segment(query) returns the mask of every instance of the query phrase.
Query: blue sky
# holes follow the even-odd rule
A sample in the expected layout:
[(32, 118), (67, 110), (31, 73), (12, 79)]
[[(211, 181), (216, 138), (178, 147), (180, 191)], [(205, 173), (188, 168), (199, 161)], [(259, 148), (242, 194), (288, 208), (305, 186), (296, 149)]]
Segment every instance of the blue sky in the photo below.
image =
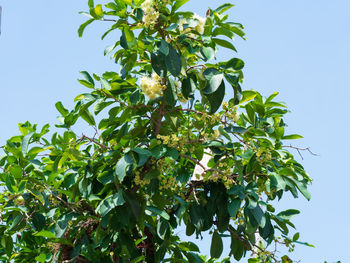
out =
[[(348, 252), (350, 229), (348, 224), (349, 212), (348, 196), (350, 181), (348, 166), (349, 160), (349, 114), (350, 36), (349, 32), (350, 20), (349, 12), (350, 4), (348, 0), (319, 1), (291, 0), (280, 1), (266, 0), (238, 0), (233, 2), (236, 6), (230, 12), (230, 20), (243, 23), (246, 27), (247, 41), (238, 40), (234, 43), (238, 49), (238, 55), (227, 51), (221, 56), (229, 57), (238, 56), (246, 62), (244, 88), (257, 90), (266, 95), (276, 91), (280, 92), (279, 99), (287, 103), (292, 112), (288, 115), (289, 133), (301, 133), (305, 139), (294, 142), (294, 146), (309, 147), (320, 156), (316, 157), (305, 153), (301, 162), (314, 180), (311, 190), (313, 196), (310, 202), (289, 198), (279, 204), (280, 209), (295, 208), (303, 211), (294, 221), (301, 234), (301, 239), (314, 244), (316, 248), (298, 246), (293, 257), (306, 263), (313, 262), (335, 261), (350, 262), (350, 256)], [(86, 91), (76, 80), (81, 70), (99, 73), (119, 68), (103, 54), (104, 48), (120, 37), (114, 32), (103, 42), (99, 37), (109, 25), (105, 22), (94, 24), (87, 29), (83, 38), (79, 39), (77, 35), (77, 27), (86, 19), (77, 12), (86, 10), (87, 0), (63, 1), (26, 1), (0, 0), (3, 7), (2, 32), (0, 39), (0, 90), (1, 94), (0, 113), (0, 145), (4, 144), (7, 138), (17, 133), (17, 123), (28, 120), (41, 125), (48, 122), (52, 124), (56, 123), (57, 114), (54, 105), (59, 100), (68, 106), (72, 106), (74, 96)], [(184, 7), (204, 16), (207, 7), (214, 7), (226, 1), (192, 0)], [(204, 250), (209, 249), (210, 241), (202, 241), (201, 246)]]

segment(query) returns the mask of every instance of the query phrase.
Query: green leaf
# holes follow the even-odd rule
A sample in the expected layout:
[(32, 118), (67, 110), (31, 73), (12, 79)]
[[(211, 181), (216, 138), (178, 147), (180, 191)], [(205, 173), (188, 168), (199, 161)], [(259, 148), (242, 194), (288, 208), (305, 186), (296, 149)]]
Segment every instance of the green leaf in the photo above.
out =
[(295, 233), (292, 239), (294, 243), (296, 241), (299, 239), (300, 235), (300, 234), (298, 231), (296, 234)]
[(104, 171), (104, 172), (99, 175), (98, 174), (97, 180), (101, 183), (105, 185), (109, 183), (113, 183), (114, 181), (114, 175), (113, 171)]
[(11, 236), (2, 236), (1, 241), (1, 246), (6, 248), (5, 249), (5, 250), (8, 255), (11, 255), (13, 252), (13, 240)]
[(293, 261), (286, 255), (285, 255), (280, 259), (282, 259), (282, 263), (292, 263)]
[(272, 94), (266, 99), (265, 104), (271, 102), (273, 98), (274, 98), (280, 93), (277, 92), (275, 92)]
[(229, 135), (225, 130), (223, 127), (219, 126), (218, 131), (219, 129), (220, 134), (224, 136), (227, 140), (231, 141), (231, 137)]
[(90, 85), (89, 88), (94, 88), (95, 84), (93, 79), (90, 74), (86, 71), (81, 71), (80, 73), (84, 78)]
[(127, 170), (132, 164), (133, 163), (132, 158), (129, 154), (126, 154), (117, 162), (116, 167), (116, 173), (120, 182), (124, 182), (123, 181), (126, 175)]
[(170, 220), (170, 218), (169, 214), (164, 211), (159, 210), (157, 207), (151, 206), (147, 206), (146, 209), (147, 210), (152, 212), (160, 216), (166, 220)]
[(46, 260), (46, 254), (44, 253), (40, 254), (39, 256), (35, 257), (35, 260), (39, 262), (45, 262)]
[(145, 149), (141, 148), (134, 148), (131, 150), (137, 153), (139, 158), (137, 166), (139, 167), (143, 166), (152, 154), (151, 152)]
[(94, 0), (88, 0), (88, 4), (89, 8), (94, 8)]
[(204, 77), (206, 78), (207, 82), (205, 89), (203, 89), (203, 93), (206, 94), (211, 94), (215, 92), (220, 86), (223, 81), (223, 73), (214, 68), (207, 68), (203, 73)]
[(237, 51), (233, 44), (230, 42), (226, 40), (216, 38), (212, 38), (213, 41), (217, 44), (221, 46), (232, 50), (236, 52), (237, 52)]
[(168, 85), (165, 91), (165, 99), (168, 105), (175, 106), (177, 101), (176, 87), (174, 82), (173, 79), (169, 78), (168, 79)]
[(124, 27), (122, 33), (121, 37), (120, 38), (120, 44), (124, 49), (128, 49), (133, 47), (136, 43), (137, 42), (135, 38), (134, 33), (128, 28), (130, 27)]
[(169, 54), (166, 56), (165, 63), (167, 67), (167, 68), (174, 77), (177, 77), (181, 72), (181, 65), (182, 67), (180, 55), (177, 52), (170, 44), (169, 46)]
[(162, 39), (160, 44), (159, 51), (165, 55), (166, 57), (169, 53), (169, 45), (170, 47), (169, 43), (168, 43), (164, 40)]
[(79, 112), (79, 113), (82, 119), (84, 119), (89, 125), (93, 126), (97, 125), (96, 124), (95, 120), (92, 114), (86, 109)]
[(96, 209), (96, 212), (100, 214), (103, 217), (108, 214), (111, 210), (118, 206), (124, 205), (125, 201), (123, 197), (123, 193), (122, 190), (119, 190), (118, 193), (109, 196), (100, 202)]
[(79, 37), (82, 37), (84, 31), (86, 27), (94, 21), (94, 19), (90, 19), (85, 22), (86, 23), (81, 24), (78, 30), (78, 33)]
[(25, 156), (27, 154), (29, 143), (34, 134), (34, 132), (31, 132), (29, 133), (23, 137), (22, 143), (21, 144), (23, 156)]
[(100, 80), (101, 84), (103, 89), (107, 90), (111, 90), (111, 86), (108, 80), (104, 79), (106, 78), (101, 77)]
[(6, 183), (5, 181), (6, 187), (10, 193), (15, 194), (17, 191), (16, 181), (14, 179), (10, 174), (7, 174), (6, 179)]
[(32, 222), (36, 230), (38, 231), (42, 230), (45, 226), (46, 221), (45, 217), (41, 214), (37, 212), (35, 212), (32, 216)]
[(98, 100), (94, 106), (93, 111), (94, 109), (94, 114), (96, 115), (98, 114), (104, 109), (108, 106), (114, 103), (113, 102), (113, 101), (104, 102), (102, 98), (101, 100)]
[(299, 190), (308, 201), (311, 199), (311, 195), (309, 191), (307, 189), (307, 185), (308, 181), (307, 180), (299, 181), (296, 179), (292, 177), (285, 177), (286, 180), (290, 180), (291, 181), (296, 185)]
[(187, 99), (194, 96), (194, 91), (195, 93), (196, 87), (195, 81), (193, 77), (194, 76), (189, 75), (187, 78), (183, 79), (181, 89), (182, 87), (182, 92), (183, 96)]
[(151, 149), (150, 152), (151, 150), (152, 155), (155, 159), (159, 159), (165, 155), (167, 151), (166, 147), (165, 147), (162, 145), (157, 145), (157, 146)]
[(264, 227), (266, 223), (266, 220), (264, 212), (262, 210), (258, 204), (254, 209), (250, 209), (250, 211), (251, 211), (254, 218), (257, 222), (261, 228), (265, 228)]
[(102, 8), (102, 5), (100, 4), (98, 4), (94, 9), (95, 14), (100, 18), (102, 18), (104, 16)]
[(165, 57), (163, 53), (158, 52), (156, 53), (151, 53), (151, 64), (154, 71), (161, 77), (166, 77), (167, 67), (166, 69), (165, 61)]
[(165, 219), (160, 219), (157, 224), (157, 233), (159, 237), (163, 240), (164, 240), (166, 236), (169, 231), (169, 225), (168, 221), (164, 220)]
[(195, 243), (187, 241), (188, 242), (181, 242), (177, 244), (179, 245), (177, 245), (181, 250), (185, 251), (189, 251), (200, 252), (199, 248), (198, 247)]
[(222, 62), (222, 63), (226, 69), (230, 69), (231, 68), (238, 71), (239, 70), (243, 69), (243, 68), (245, 65), (244, 61), (238, 58), (233, 58), (225, 62)]
[(277, 216), (285, 220), (289, 220), (295, 216), (295, 215), (300, 214), (300, 211), (295, 209), (289, 209), (284, 211), (283, 211), (277, 214)]
[(215, 37), (219, 35), (222, 35), (227, 37), (231, 39), (232, 40), (234, 40), (234, 33), (228, 29), (223, 27), (216, 27), (213, 31), (212, 36)]
[(303, 138), (303, 136), (297, 134), (293, 134), (291, 135), (287, 135), (282, 137), (283, 140), (290, 140)]
[(226, 3), (222, 5), (215, 9), (214, 11), (220, 14), (221, 14), (233, 7), (234, 5), (230, 3)]
[(137, 221), (139, 220), (143, 212), (143, 208), (141, 207), (142, 203), (137, 199), (135, 195), (129, 194), (131, 193), (126, 192), (124, 196), (125, 196), (125, 200), (130, 211), (129, 212), (131, 215), (132, 213), (132, 218)]
[(213, 93), (206, 95), (208, 100), (210, 104), (210, 114), (212, 114), (216, 112), (220, 107), (222, 103), (223, 99), (225, 95), (225, 85), (223, 81), (222, 80), (221, 84), (217, 90)]
[(179, 157), (180, 154), (179, 153), (175, 148), (168, 148), (167, 151), (167, 155), (172, 158), (172, 159), (176, 161)]
[(239, 209), (241, 204), (241, 200), (239, 199), (235, 199), (229, 203), (228, 206), (228, 211), (230, 215), (232, 218), (236, 218), (236, 215)]
[(190, 0), (176, 0), (172, 8), (172, 13), (173, 13), (177, 10), (183, 5), (189, 1)]
[(226, 132), (233, 133), (245, 133), (247, 131), (244, 127), (234, 126), (229, 126), (225, 128), (224, 128)]
[(203, 46), (201, 49), (201, 53), (204, 57), (205, 62), (206, 61), (210, 60), (215, 59), (215, 50), (211, 47), (207, 46)]
[(243, 103), (249, 101), (253, 99), (257, 96), (257, 92), (255, 91), (250, 90), (246, 90), (242, 92), (242, 98), (240, 102), (241, 105)]
[(124, 49), (128, 49), (129, 48), (125, 32), (125, 28), (122, 30), (122, 34), (120, 38), (120, 44)]
[(69, 111), (63, 106), (62, 101), (61, 103), (60, 101), (56, 103), (55, 106), (56, 108), (63, 117), (66, 117), (69, 113)]
[(221, 255), (223, 251), (223, 243), (222, 239), (218, 233), (218, 232), (216, 229), (212, 236), (212, 238), (210, 250), (210, 254), (211, 258), (220, 258)]
[(133, 2), (132, 4), (133, 1), (131, 0), (122, 0), (124, 3), (130, 6), (133, 6)]
[(42, 231), (37, 232), (39, 233), (34, 234), (34, 236), (39, 236), (47, 238), (54, 238), (56, 237), (54, 233), (51, 232), (46, 230), (42, 230)]

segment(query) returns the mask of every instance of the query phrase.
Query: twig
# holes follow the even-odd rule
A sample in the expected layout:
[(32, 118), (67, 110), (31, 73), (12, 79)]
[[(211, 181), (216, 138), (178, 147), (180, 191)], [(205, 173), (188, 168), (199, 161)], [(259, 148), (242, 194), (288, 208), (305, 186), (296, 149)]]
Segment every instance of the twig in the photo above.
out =
[(103, 21), (116, 22), (118, 21), (114, 19), (107, 19), (103, 18), (101, 20)]
[(82, 137), (77, 141), (77, 145), (78, 144), (86, 139), (93, 143), (94, 143), (100, 146), (103, 150), (109, 149), (111, 148), (107, 146), (101, 143), (100, 143), (93, 138), (87, 137), (86, 135), (82, 135)]
[(196, 189), (194, 188), (192, 188), (193, 195), (195, 200), (198, 205), (200, 205), (199, 201), (196, 195)]
[(186, 73), (190, 72), (189, 71), (198, 67), (207, 68), (207, 66), (205, 65), (193, 65), (195, 66), (191, 66), (186, 69)]
[(308, 151), (311, 155), (316, 156), (320, 156), (316, 154), (311, 151), (310, 147), (304, 148), (297, 147), (290, 145), (288, 146), (281, 146), (284, 148), (291, 148), (297, 150), (297, 151), (300, 156), (302, 160), (304, 160), (303, 155), (302, 157), (301, 151)]
[(182, 154), (180, 156), (186, 159), (190, 160), (201, 167), (204, 171), (205, 172), (209, 171), (213, 171), (213, 169), (208, 169), (199, 161), (195, 159), (190, 156)]
[(165, 36), (163, 31), (160, 26), (158, 22), (156, 25), (156, 27), (161, 36), (163, 40), (165, 40)]
[[(266, 253), (266, 250), (262, 249), (262, 248), (255, 244), (252, 244), (244, 238), (242, 237), (233, 230), (229, 228), (228, 227), (228, 231), (232, 234), (243, 243), (245, 247), (251, 251), (253, 250), (252, 246), (253, 246), (258, 249), (264, 253)], [(275, 257), (274, 255), (270, 254), (271, 257), (275, 262), (279, 262)]]

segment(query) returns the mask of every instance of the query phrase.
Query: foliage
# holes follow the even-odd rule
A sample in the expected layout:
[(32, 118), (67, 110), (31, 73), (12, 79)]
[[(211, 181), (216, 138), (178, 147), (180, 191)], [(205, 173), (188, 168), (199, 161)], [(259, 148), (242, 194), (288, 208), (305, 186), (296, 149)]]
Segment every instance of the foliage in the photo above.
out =
[[(1, 241), (0, 262), (169, 262), (216, 262), (222, 255), (225, 238), (230, 240), (230, 253), (222, 262), (229, 262), (250, 255), (249, 262), (292, 262), (287, 255), (278, 258), (274, 244), (283, 244), (293, 251), (295, 243), (310, 244), (299, 242), (299, 232), (291, 236), (290, 231), (294, 226), (290, 219), (300, 212), (291, 208), (277, 213), (270, 201), (281, 199), (289, 191), (296, 199), (301, 193), (308, 201), (310, 197), (307, 187), (311, 181), (301, 164), (297, 162), (284, 144), (286, 140), (297, 139), (302, 136), (285, 134), (284, 116), (288, 111), (284, 104), (274, 101), (277, 92), (266, 98), (254, 90), (241, 90), (244, 62), (236, 56), (221, 62), (214, 61), (220, 46), (237, 51), (231, 42), (236, 36), (244, 38), (243, 26), (238, 23), (228, 22), (225, 13), (233, 4), (227, 4), (208, 10), (205, 19), (191, 12), (178, 10), (187, 0), (127, 0), (110, 2), (103, 7), (89, 0), (88, 20), (77, 30), (81, 37), (86, 26), (97, 20), (114, 23), (102, 38), (115, 29), (121, 32), (120, 39), (105, 50), (121, 67), (120, 73), (106, 72), (100, 76), (83, 71), (80, 83), (90, 90), (76, 97), (74, 110), (68, 111), (60, 101), (55, 105), (60, 114), (58, 127), (65, 130), (61, 133), (55, 132), (48, 140), (49, 124), (40, 129), (28, 122), (19, 125), (20, 134), (9, 139), (3, 148), (5, 155), (0, 158), (0, 180), (5, 189), (0, 195), (2, 223), (0, 227)], [(209, 258), (202, 256), (196, 244), (180, 240), (175, 231), (180, 225), (185, 226), (187, 235), (200, 237), (204, 232), (210, 232), (212, 239)], [(71, 128), (82, 118), (94, 130), (94, 136), (78, 136)], [(211, 156), (207, 165), (200, 162), (207, 153)], [(203, 169), (203, 173), (193, 175), (196, 166)], [(228, 99), (226, 93), (234, 95)]]

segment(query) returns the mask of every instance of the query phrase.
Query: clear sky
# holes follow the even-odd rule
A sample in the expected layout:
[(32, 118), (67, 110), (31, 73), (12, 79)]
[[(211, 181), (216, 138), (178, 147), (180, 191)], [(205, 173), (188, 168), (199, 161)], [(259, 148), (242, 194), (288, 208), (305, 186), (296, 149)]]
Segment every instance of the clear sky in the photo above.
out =
[[(280, 209), (295, 208), (303, 211), (294, 221), (301, 234), (301, 239), (314, 244), (316, 248), (297, 246), (294, 257), (304, 263), (342, 260), (343, 263), (350, 262), (350, 255), (348, 251), (350, 231), (349, 222), (350, 213), (349, 196), (350, 175), (347, 166), (349, 159), (349, 119), (350, 31), (350, 0), (308, 0), (237, 0), (233, 2), (236, 6), (230, 11), (230, 20), (243, 23), (246, 27), (247, 41), (238, 40), (234, 43), (238, 49), (238, 55), (227, 51), (222, 56), (229, 57), (238, 56), (246, 62), (244, 88), (257, 90), (266, 95), (276, 91), (280, 92), (279, 99), (287, 104), (292, 111), (287, 118), (289, 133), (301, 133), (305, 138), (294, 142), (295, 146), (308, 147), (321, 156), (317, 157), (305, 153), (301, 162), (314, 180), (311, 190), (312, 196), (311, 201), (288, 198), (279, 205)], [(41, 125), (48, 122), (54, 125), (57, 114), (54, 103), (59, 100), (71, 108), (74, 96), (87, 91), (76, 81), (81, 70), (99, 73), (109, 70), (117, 70), (117, 66), (103, 55), (104, 48), (120, 37), (114, 32), (102, 42), (100, 36), (109, 25), (105, 22), (97, 23), (87, 28), (83, 40), (77, 37), (77, 28), (86, 19), (77, 12), (87, 9), (87, 0), (61, 1), (50, 1), (44, 0), (26, 1), (0, 0), (3, 9), (2, 22), (2, 34), (0, 38), (0, 145), (4, 144), (7, 138), (17, 133), (17, 123), (28, 120)], [(204, 16), (207, 7), (214, 7), (226, 1), (192, 0), (184, 7)], [(209, 249), (210, 241), (205, 241), (200, 245), (204, 250)]]

